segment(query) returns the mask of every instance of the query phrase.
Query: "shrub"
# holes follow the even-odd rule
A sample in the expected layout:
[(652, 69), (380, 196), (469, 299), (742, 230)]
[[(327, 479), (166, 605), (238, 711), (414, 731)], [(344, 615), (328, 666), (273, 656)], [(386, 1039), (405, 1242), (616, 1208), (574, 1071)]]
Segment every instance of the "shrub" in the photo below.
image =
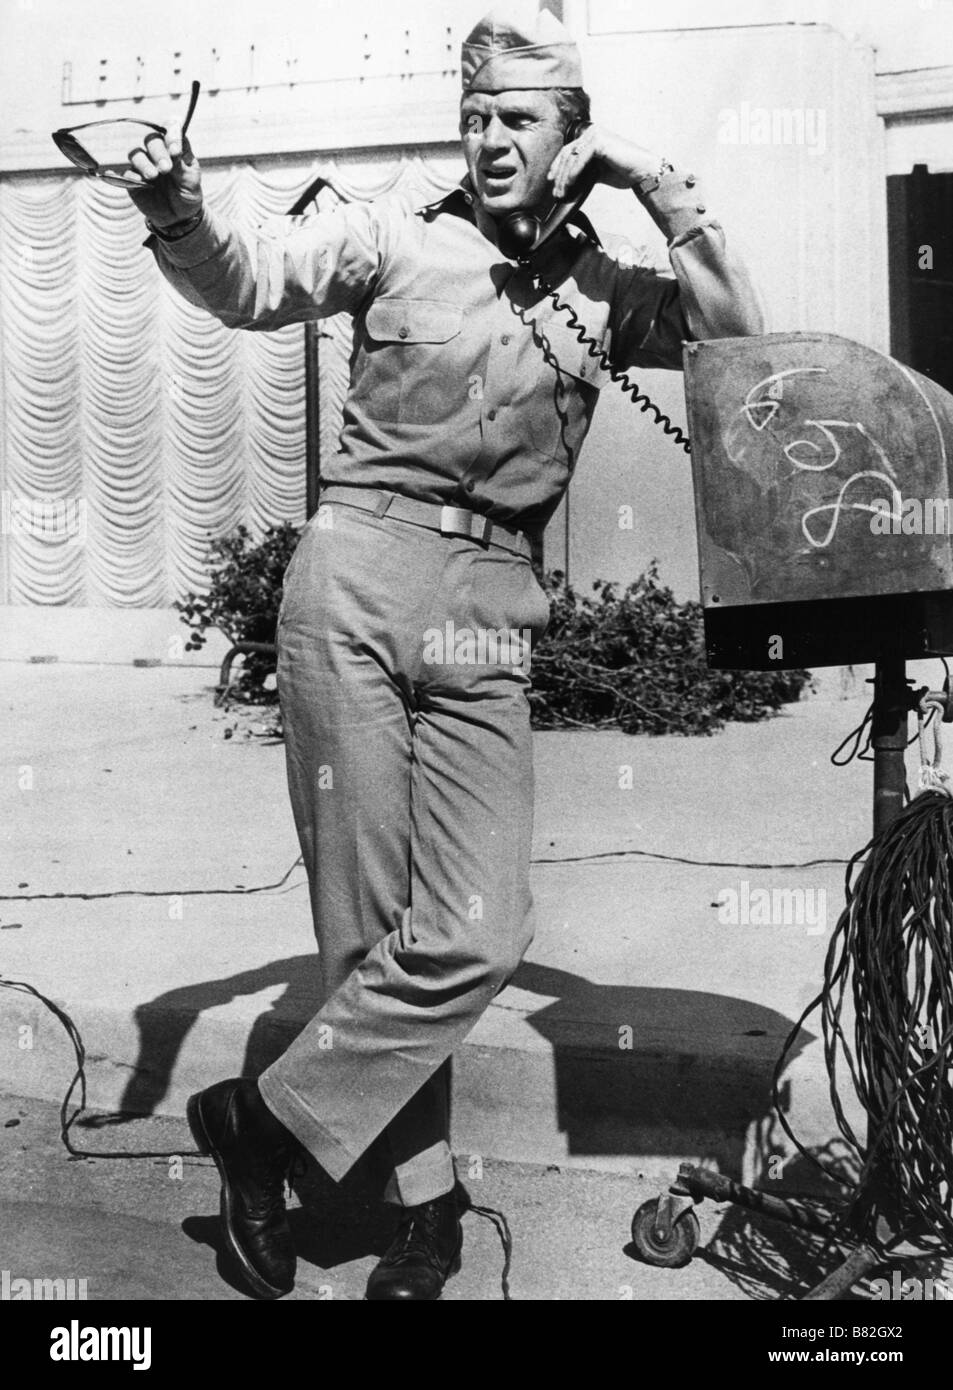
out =
[[(215, 542), (209, 548), (209, 590), (201, 595), (191, 592), (174, 605), (187, 625), (192, 629), (186, 650), (199, 650), (205, 643), (208, 628), (217, 628), (233, 643), (244, 641), (274, 643), (284, 575), (297, 543), (299, 530), (288, 522), (268, 528), (260, 542), (254, 543), (246, 526), (239, 526), (234, 533)], [(276, 698), (261, 685), (266, 676), (276, 668), (274, 658), (263, 654), (245, 655), (242, 674), (229, 693), (251, 702), (267, 702)]]
[[(594, 598), (581, 597), (557, 570), (544, 578), (552, 609), (548, 631), (533, 653), (532, 721), (535, 728), (619, 728), (628, 733), (710, 734), (729, 720), (762, 720), (786, 702), (797, 700), (810, 679), (808, 671), (710, 671), (705, 662), (701, 604), (691, 601), (679, 603), (659, 579), (655, 562), (620, 594), (617, 585), (599, 580), (593, 586)], [(192, 630), (186, 649), (201, 649), (208, 628), (219, 628), (230, 641), (274, 642), (284, 574), (300, 534), (292, 524), (270, 527), (256, 544), (245, 526), (210, 546), (209, 590), (201, 596), (191, 592), (175, 606)], [(275, 668), (274, 658), (263, 654), (248, 655), (232, 694), (249, 702), (269, 702), (275, 698), (261, 683)]]
[(552, 607), (550, 626), (532, 656), (533, 690), (530, 697), (535, 728), (619, 728), (628, 733), (710, 734), (729, 720), (752, 721), (763, 719), (785, 702), (797, 700), (811, 679), (808, 671), (711, 671), (705, 661), (702, 606), (694, 601), (678, 603), (670, 589), (660, 583), (655, 562), (620, 594), (613, 583), (596, 581), (593, 598), (580, 597), (558, 570), (547, 576), (545, 585)]

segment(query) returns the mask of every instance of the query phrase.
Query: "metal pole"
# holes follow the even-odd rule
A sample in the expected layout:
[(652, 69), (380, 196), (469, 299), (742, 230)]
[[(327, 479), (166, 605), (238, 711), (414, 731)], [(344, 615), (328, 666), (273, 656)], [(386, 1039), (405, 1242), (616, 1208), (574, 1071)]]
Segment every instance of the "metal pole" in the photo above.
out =
[(310, 519), (317, 510), (321, 468), (320, 427), (320, 382), (319, 378), (321, 330), (316, 322), (305, 322), (305, 419), (306, 485), (306, 520)]
[(874, 790), (873, 823), (874, 833), (878, 834), (890, 824), (902, 810), (906, 780), (904, 755), (908, 737), (909, 691), (903, 657), (891, 654), (878, 660), (875, 670), (874, 695), (871, 740), (874, 753)]
[[(871, 738), (874, 755), (873, 829), (876, 836), (886, 829), (902, 810), (906, 783), (905, 764), (910, 698), (904, 657), (895, 651), (886, 651), (876, 660)], [(867, 1242), (873, 1237), (882, 1242), (899, 1233), (900, 1219), (895, 1177), (885, 1165), (875, 1159), (854, 1213), (854, 1223), (860, 1242), (840, 1266), (805, 1296), (805, 1301), (836, 1300), (879, 1262), (875, 1247)], [(880, 1128), (883, 1114), (870, 1111), (867, 1117), (867, 1144)], [(866, 1059), (873, 1077), (877, 1062), (876, 1056)], [(881, 1086), (883, 1106), (890, 1104), (885, 1085)], [(897, 979), (892, 987), (902, 990), (907, 986), (905, 980)]]
[[(903, 656), (893, 652), (883, 655), (876, 664), (871, 739), (874, 755), (874, 788), (873, 825), (875, 836), (884, 831), (903, 810), (906, 781), (905, 761), (910, 705), (910, 693)], [(882, 1240), (887, 1233), (895, 1233), (900, 1225), (896, 1188), (896, 1175), (875, 1159), (858, 1208), (858, 1224), (862, 1235), (877, 1234)], [(882, 1125), (883, 1113), (870, 1112), (867, 1118), (867, 1146)], [(889, 1105), (890, 1098), (885, 1083), (877, 1086), (884, 1109)], [(876, 1079), (878, 1057), (872, 1056), (867, 1059), (872, 1079)], [(892, 988), (903, 993), (907, 982), (899, 977), (893, 981)]]

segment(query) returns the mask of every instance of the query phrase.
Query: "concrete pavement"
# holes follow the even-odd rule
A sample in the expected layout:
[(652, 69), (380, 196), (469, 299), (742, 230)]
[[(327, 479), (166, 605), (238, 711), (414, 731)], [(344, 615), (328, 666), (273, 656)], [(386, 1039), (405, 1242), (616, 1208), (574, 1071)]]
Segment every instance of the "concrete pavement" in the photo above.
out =
[[(3, 1232), (2, 1266), (12, 1278), (86, 1280), (88, 1300), (239, 1301), (247, 1298), (223, 1252), (218, 1225), (218, 1177), (210, 1160), (191, 1156), (192, 1143), (184, 1121), (155, 1117), (118, 1129), (72, 1131), (76, 1146), (87, 1151), (121, 1148), (171, 1153), (172, 1158), (68, 1160), (58, 1137), (58, 1107), (52, 1103), (0, 1094), (0, 1228)], [(699, 1210), (703, 1247), (690, 1265), (680, 1270), (655, 1269), (633, 1259), (627, 1247), (633, 1208), (656, 1192), (650, 1182), (617, 1174), (488, 1160), (477, 1177), (461, 1155), (461, 1172), (474, 1203), (503, 1211), (513, 1238), (510, 1296), (516, 1301), (730, 1301), (792, 1297), (808, 1277), (804, 1239), (781, 1227), (756, 1229), (745, 1216), (733, 1221), (706, 1202)], [(351, 1184), (330, 1193), (314, 1169), (296, 1182), (289, 1215), (299, 1255), (298, 1284), (286, 1301), (361, 1301), (368, 1275), (390, 1240), (394, 1216)], [(447, 1284), (443, 1301), (500, 1301), (503, 1260), (501, 1243), (490, 1221), (472, 1213), (465, 1215), (463, 1270)], [(742, 1237), (748, 1256), (739, 1262)]]
[[(734, 725), (712, 738), (634, 738), (612, 733), (543, 733), (536, 736), (537, 806), (534, 881), (540, 929), (527, 960), (461, 1049), (456, 1069), (455, 1147), (475, 1157), (598, 1168), (664, 1182), (680, 1159), (707, 1159), (736, 1176), (752, 1177), (786, 1149), (770, 1119), (770, 1076), (781, 1041), (817, 987), (829, 936), (842, 904), (843, 866), (749, 868), (849, 857), (869, 836), (870, 765), (833, 769), (827, 755), (863, 715), (856, 700), (807, 700), (762, 725)], [(0, 665), (0, 705), (4, 713), (0, 974), (32, 984), (70, 1013), (85, 1040), (90, 1107), (180, 1117), (188, 1093), (221, 1076), (264, 1066), (315, 1007), (315, 962), (305, 887), (285, 789), (282, 747), (249, 729), (267, 726), (267, 713), (215, 711), (208, 670), (12, 664)], [(73, 1050), (60, 1023), (34, 997), (2, 989), (0, 1005), (8, 1045), (0, 1054), (0, 1084), (16, 1095), (59, 1100), (74, 1070)], [(834, 1134), (819, 1043), (809, 1025), (788, 1075), (796, 1123), (809, 1143), (823, 1144)], [(762, 922), (749, 906), (758, 888), (796, 891), (804, 908), (826, 896), (826, 915)], [(724, 922), (725, 902), (738, 904), (738, 921)]]

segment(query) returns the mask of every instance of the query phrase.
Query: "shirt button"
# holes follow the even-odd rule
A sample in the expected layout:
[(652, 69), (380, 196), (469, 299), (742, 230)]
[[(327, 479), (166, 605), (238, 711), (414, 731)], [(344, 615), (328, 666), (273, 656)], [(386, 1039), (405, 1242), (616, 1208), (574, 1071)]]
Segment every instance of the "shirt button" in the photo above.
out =
[(508, 345), (510, 341), (510, 336), (507, 334), (503, 334), (500, 340), (503, 345)]
[(405, 340), (408, 336), (409, 331), (407, 327), (403, 326), (398, 330), (398, 337)]
[(488, 417), (487, 417), (490, 421), (494, 421), (496, 419), (497, 413), (496, 409), (491, 409), (488, 413)]
[(705, 213), (706, 209), (705, 205), (701, 204), (698, 204), (696, 209), (698, 213)]
[(475, 490), (475, 483), (471, 481), (465, 485), (465, 489), (467, 493), (473, 493)]
[(695, 174), (690, 174), (686, 176), (685, 182), (687, 187), (692, 187), (696, 184), (697, 180)]

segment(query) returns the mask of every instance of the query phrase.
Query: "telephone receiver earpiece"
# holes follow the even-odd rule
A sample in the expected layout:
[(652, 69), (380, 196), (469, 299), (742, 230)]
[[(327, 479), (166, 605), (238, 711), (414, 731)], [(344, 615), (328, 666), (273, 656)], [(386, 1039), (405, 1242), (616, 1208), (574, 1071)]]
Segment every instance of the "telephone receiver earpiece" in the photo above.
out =
[[(546, 217), (541, 219), (528, 212), (517, 210), (502, 219), (497, 230), (497, 245), (505, 257), (525, 265), (583, 203), (591, 192), (597, 180), (594, 167), (591, 162), (568, 190), (565, 198), (555, 201)], [(576, 122), (567, 130), (564, 143), (568, 144), (578, 138), (586, 128), (586, 123)]]

